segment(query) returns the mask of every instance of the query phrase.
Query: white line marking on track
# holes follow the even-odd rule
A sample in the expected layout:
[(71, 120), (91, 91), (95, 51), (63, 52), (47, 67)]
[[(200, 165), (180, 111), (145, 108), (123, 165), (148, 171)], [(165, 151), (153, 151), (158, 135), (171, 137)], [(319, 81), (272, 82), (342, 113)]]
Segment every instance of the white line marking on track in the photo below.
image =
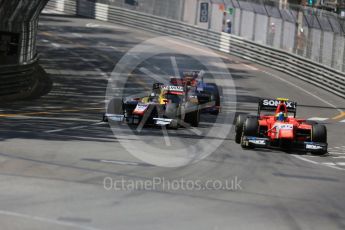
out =
[(62, 117), (49, 117), (33, 116), (29, 116), (17, 115), (19, 116), (12, 117), (8, 117), (8, 119), (32, 119), (49, 120), (53, 120), (70, 121), (88, 122), (94, 122), (97, 120), (85, 119), (78, 118)]
[(60, 48), (62, 46), (56, 43), (51, 43), (51, 45), (57, 48)]
[(299, 159), (313, 164), (317, 164), (318, 166), (319, 163), (315, 161), (311, 160), (308, 159), (298, 155), (291, 155), (294, 157)]
[(57, 129), (53, 130), (44, 131), (44, 133), (53, 133), (62, 132), (68, 130), (73, 130), (86, 128), (90, 126), (96, 126), (102, 124), (104, 124), (104, 122), (98, 122), (93, 124), (81, 126), (70, 127), (61, 129)]
[(345, 162), (337, 162), (337, 165), (341, 166), (345, 166)]
[(313, 97), (326, 104), (332, 107), (338, 111), (338, 112), (342, 113), (345, 112), (341, 109), (337, 108), (337, 106), (331, 103), (326, 100), (325, 100), (318, 96), (299, 86), (289, 81), (278, 76), (267, 71), (262, 71), (262, 72), (267, 74), (286, 83), (292, 86), (293, 86), (298, 89)]
[(105, 163), (109, 163), (123, 165), (129, 165), (138, 166), (139, 164), (140, 163), (131, 162), (127, 162), (112, 160), (100, 160), (100, 162)]
[(170, 57), (174, 72), (175, 77), (178, 77), (179, 75), (179, 71), (177, 63), (175, 56), (172, 56)]
[(61, 132), (65, 130), (68, 130), (66, 129), (55, 129), (57, 130), (53, 130), (43, 131), (46, 133), (52, 133)]
[(345, 120), (343, 120), (339, 122), (344, 123), (345, 123)]
[(345, 154), (344, 152), (339, 152), (329, 151), (329, 154), (338, 154), (336, 155), (340, 154), (339, 155)]
[(143, 67), (142, 66), (139, 70), (143, 73), (150, 77), (154, 79), (155, 81), (164, 83), (165, 84), (169, 84), (169, 82), (162, 77), (158, 75), (153, 73), (149, 70)]
[(258, 71), (258, 69), (257, 68), (247, 64), (244, 64), (242, 63), (243, 66), (249, 69), (256, 71)]
[(314, 121), (325, 121), (329, 119), (329, 118), (314, 117), (313, 117), (312, 118), (308, 118), (307, 120)]
[(72, 33), (72, 35), (76, 37), (81, 38), (83, 37), (83, 35), (76, 33)]
[(345, 156), (334, 156), (331, 158), (338, 159), (345, 159)]
[(37, 216), (29, 215), (21, 213), (14, 212), (2, 210), (0, 210), (0, 215), (2, 215), (16, 217), (42, 222), (53, 224), (61, 226), (70, 227), (78, 229), (91, 230), (99, 230), (99, 229), (91, 227), (81, 225), (64, 221), (61, 221)]
[(311, 160), (308, 159), (298, 155), (292, 155), (292, 156), (301, 160), (304, 161), (317, 165), (321, 165), (336, 169), (338, 170), (345, 171), (345, 169), (343, 168), (337, 167), (335, 163), (327, 162), (321, 163)]

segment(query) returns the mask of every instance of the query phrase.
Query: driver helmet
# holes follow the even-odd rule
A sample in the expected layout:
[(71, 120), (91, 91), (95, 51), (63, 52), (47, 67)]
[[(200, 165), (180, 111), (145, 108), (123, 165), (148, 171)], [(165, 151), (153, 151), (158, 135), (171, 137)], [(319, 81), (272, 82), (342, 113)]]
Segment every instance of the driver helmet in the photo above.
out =
[(285, 116), (284, 112), (279, 112), (277, 119), (279, 121), (283, 122), (285, 120)]

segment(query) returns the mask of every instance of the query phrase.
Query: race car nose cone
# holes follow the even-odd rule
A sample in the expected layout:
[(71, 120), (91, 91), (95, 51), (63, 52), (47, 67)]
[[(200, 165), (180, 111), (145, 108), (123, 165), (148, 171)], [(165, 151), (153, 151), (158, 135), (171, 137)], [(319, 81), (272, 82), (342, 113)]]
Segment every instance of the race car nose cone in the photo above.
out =
[(281, 130), (280, 129), (279, 136), (281, 139), (292, 139), (294, 138), (294, 134), (292, 129), (288, 130), (283, 130), (285, 129)]

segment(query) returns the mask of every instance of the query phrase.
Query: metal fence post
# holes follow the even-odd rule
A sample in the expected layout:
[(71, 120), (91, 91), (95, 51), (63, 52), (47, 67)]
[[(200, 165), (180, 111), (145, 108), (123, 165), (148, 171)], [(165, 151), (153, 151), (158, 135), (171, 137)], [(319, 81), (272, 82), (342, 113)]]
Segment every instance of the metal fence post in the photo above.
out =
[(333, 34), (333, 43), (332, 47), (331, 62), (331, 67), (333, 67), (334, 69), (335, 63), (335, 52), (337, 43), (336, 39), (336, 35), (334, 31)]
[(282, 17), (281, 29), (280, 38), (280, 43), (279, 47), (282, 49), (284, 49), (284, 31), (285, 25), (285, 21)]
[(209, 15), (208, 20), (208, 29), (210, 29), (212, 24), (213, 7), (212, 2), (212, 1), (209, 1), (209, 13), (208, 17)]
[(324, 32), (325, 31), (321, 30), (320, 46), (319, 57), (319, 62), (322, 63), (323, 63), (323, 59), (322, 54), (323, 56), (323, 50), (324, 36)]
[[(345, 72), (345, 52), (343, 52), (343, 58), (342, 71)], [(344, 43), (345, 41), (345, 36), (343, 39)]]
[(254, 20), (253, 25), (253, 32), (252, 41), (256, 41), (255, 40), (256, 26), (257, 14), (258, 13), (254, 12), (254, 17), (253, 22)]
[(240, 13), (240, 17), (239, 28), (239, 32), (238, 36), (241, 36), (242, 31), (241, 27), (242, 28), (243, 13), (243, 12), (239, 7)]
[(199, 8), (200, 0), (197, 0), (197, 2), (196, 6), (197, 4), (196, 9), (195, 20), (194, 25), (197, 25), (198, 24)]

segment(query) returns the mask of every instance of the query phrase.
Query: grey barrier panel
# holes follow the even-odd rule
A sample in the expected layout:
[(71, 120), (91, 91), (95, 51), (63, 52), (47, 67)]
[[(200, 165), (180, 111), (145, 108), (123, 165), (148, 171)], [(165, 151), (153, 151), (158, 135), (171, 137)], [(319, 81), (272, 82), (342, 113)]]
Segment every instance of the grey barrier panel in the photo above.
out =
[(333, 17), (329, 17), (328, 19), (331, 26), (334, 32), (340, 34), (338, 33), (343, 33), (343, 31), (341, 25), (337, 19)]
[(311, 27), (310, 32), (312, 38), (311, 43), (312, 44), (311, 51), (311, 60), (315, 61), (316, 62), (321, 62), (320, 51), (321, 53), (321, 31), (317, 29), (312, 28)]
[(239, 5), (239, 7), (243, 10), (249, 11), (253, 11), (253, 8), (251, 3), (250, 2), (242, 1), (238, 1)]
[(289, 22), (295, 23), (296, 22), (296, 18), (295, 17), (290, 10), (286, 9), (281, 9), (283, 10), (280, 10), (282, 17), (283, 20)]
[(253, 36), (254, 26), (254, 12), (243, 10), (242, 13), (241, 34), (240, 35), (240, 36), (246, 38), (250, 40), (252, 40)]
[(278, 8), (271, 6), (265, 6), (266, 10), (268, 14), (268, 16), (277, 18), (281, 18), (281, 15)]
[(242, 10), (240, 8), (236, 8), (234, 16), (234, 23), (232, 23), (233, 28), (232, 31), (233, 29), (233, 34), (238, 35), (239, 37), (240, 33), (241, 19)]
[(255, 13), (265, 15), (267, 15), (267, 12), (264, 6), (265, 5), (254, 3), (252, 3), (252, 7), (253, 7)]
[(282, 19), (274, 17), (270, 17), (270, 23), (268, 33), (268, 44), (276, 48), (281, 48), (281, 43), (282, 25)]
[(318, 17), (318, 20), (320, 24), (321, 29), (324, 31), (333, 31), (332, 28), (332, 27), (327, 18), (328, 17)]
[(344, 66), (343, 60), (345, 49), (345, 37), (338, 34), (335, 35), (334, 43), (333, 56), (333, 63), (332, 67), (338, 70), (342, 71)]
[(333, 32), (329, 32), (323, 31), (323, 35), (322, 54), (322, 63), (328, 66), (331, 66), (332, 64), (333, 43), (334, 41), (334, 34)]
[(312, 28), (317, 29), (321, 29), (321, 27), (319, 23), (318, 18), (314, 15), (305, 14), (306, 23), (307, 22), (309, 27)]
[(256, 15), (255, 26), (256, 28), (254, 38), (255, 38), (254, 41), (260, 44), (266, 44), (267, 40), (267, 33), (268, 17), (265, 15), (258, 14)]
[(281, 48), (287, 51), (292, 52), (293, 52), (295, 40), (295, 37), (296, 25), (297, 24), (286, 21), (284, 23), (282, 41), (282, 46)]
[(236, 8), (240, 8), (239, 2), (236, 0), (232, 0), (231, 5)]
[[(224, 31), (225, 27), (226, 27), (223, 23), (224, 18), (223, 11), (222, 13), (219, 9), (219, 7), (220, 6), (212, 4), (214, 5), (211, 5), (210, 14), (211, 15), (210, 20), (210, 28), (211, 28), (216, 31)], [(230, 19), (233, 24), (234, 22), (234, 14), (230, 15), (228, 15), (227, 14), (226, 19)], [(232, 28), (233, 30), (233, 27)]]

